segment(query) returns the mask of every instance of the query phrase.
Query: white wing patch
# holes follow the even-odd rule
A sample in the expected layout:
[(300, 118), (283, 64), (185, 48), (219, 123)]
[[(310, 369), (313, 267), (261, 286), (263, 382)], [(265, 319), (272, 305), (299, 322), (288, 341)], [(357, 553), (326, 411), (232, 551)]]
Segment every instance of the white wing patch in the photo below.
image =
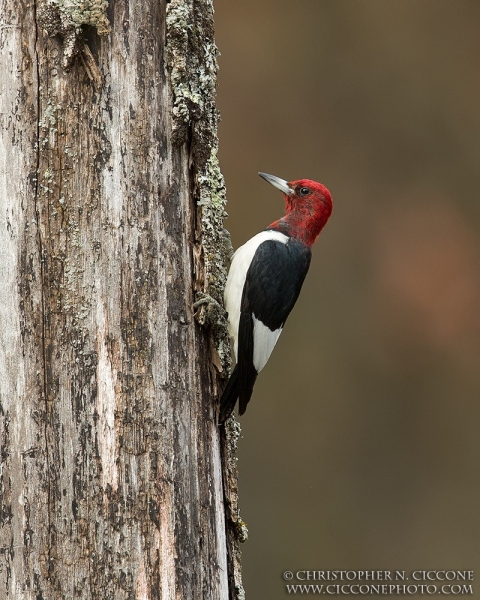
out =
[(254, 339), (254, 344), (253, 363), (257, 373), (263, 369), (269, 358), (282, 331), (282, 328), (272, 331), (253, 315), (254, 329), (253, 335)]
[[(289, 239), (286, 235), (275, 231), (270, 230), (261, 232), (249, 240), (236, 251), (233, 257), (227, 280), (224, 294), (226, 311), (228, 312), (229, 328), (230, 335), (234, 341), (234, 346), (235, 356), (238, 360), (238, 336), (241, 302), (247, 272), (258, 248), (263, 242), (270, 240), (276, 240), (286, 244)], [(279, 332), (271, 348), (272, 351), (279, 334)], [(263, 362), (262, 369), (265, 364)]]

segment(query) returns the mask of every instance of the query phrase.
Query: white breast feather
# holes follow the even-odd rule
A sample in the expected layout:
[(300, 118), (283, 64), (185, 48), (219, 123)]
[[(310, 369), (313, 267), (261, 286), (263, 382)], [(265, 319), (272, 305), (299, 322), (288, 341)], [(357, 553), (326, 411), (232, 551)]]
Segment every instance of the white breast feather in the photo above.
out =
[[(261, 243), (270, 240), (276, 240), (286, 244), (289, 238), (284, 234), (274, 231), (263, 231), (252, 238), (239, 248), (235, 253), (233, 257), (227, 280), (224, 294), (226, 311), (228, 312), (229, 328), (230, 335), (233, 339), (235, 356), (238, 360), (238, 334), (242, 294), (246, 279), (246, 275), (257, 249)], [(268, 354), (267, 359), (274, 347), (280, 333), (278, 333)], [(254, 335), (254, 353), (256, 345), (256, 335)], [(259, 358), (259, 365), (262, 361)], [(273, 336), (275, 332), (270, 332)], [(263, 324), (259, 323), (266, 329)], [(265, 361), (261, 368), (265, 365)]]

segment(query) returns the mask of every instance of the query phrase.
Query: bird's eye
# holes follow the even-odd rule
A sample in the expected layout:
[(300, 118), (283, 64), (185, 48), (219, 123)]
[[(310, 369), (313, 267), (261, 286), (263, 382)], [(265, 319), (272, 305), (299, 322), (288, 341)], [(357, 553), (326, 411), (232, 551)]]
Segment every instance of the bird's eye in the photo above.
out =
[(311, 191), (308, 187), (301, 187), (299, 190), (299, 194), (302, 196), (304, 196), (308, 195)]

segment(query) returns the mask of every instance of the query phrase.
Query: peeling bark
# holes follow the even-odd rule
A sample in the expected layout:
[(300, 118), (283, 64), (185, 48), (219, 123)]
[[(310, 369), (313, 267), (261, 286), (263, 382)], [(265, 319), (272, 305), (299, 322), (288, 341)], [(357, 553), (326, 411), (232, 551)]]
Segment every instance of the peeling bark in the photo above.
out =
[[(101, 37), (74, 13), (75, 36), (67, 44), (63, 31), (51, 29), (32, 4), (0, 0), (3, 24), (0, 28), (0, 215), (0, 336), (0, 597), (8, 600), (82, 598), (116, 599), (242, 598), (238, 544), (242, 536), (236, 500), (236, 470), (231, 470), (226, 482), (227, 512), (224, 507), (221, 451), (232, 466), (232, 446), (215, 425), (215, 401), (230, 365), (227, 334), (220, 316), (213, 318), (207, 304), (200, 306), (196, 321), (193, 306), (198, 294), (220, 302), (230, 251), (229, 235), (223, 230), (225, 191), (216, 156), (215, 57), (211, 0), (157, 2), (111, 1), (107, 13), (99, 15), (106, 36)], [(67, 22), (74, 2), (47, 1), (38, 10), (63, 8), (62, 22)]]

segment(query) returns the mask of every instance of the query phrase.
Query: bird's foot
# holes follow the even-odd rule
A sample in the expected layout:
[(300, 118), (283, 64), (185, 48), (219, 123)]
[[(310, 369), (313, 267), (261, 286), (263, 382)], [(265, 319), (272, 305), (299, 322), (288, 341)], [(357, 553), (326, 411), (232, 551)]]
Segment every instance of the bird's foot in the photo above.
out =
[(204, 325), (226, 327), (227, 323), (228, 314), (218, 301), (211, 296), (203, 292), (197, 292), (196, 296), (197, 298), (193, 305), (194, 309), (197, 309), (194, 316), (200, 324)]
[(210, 328), (215, 342), (215, 347), (212, 351), (212, 363), (217, 367), (218, 371), (224, 377), (230, 373), (232, 363), (228, 319), (228, 314), (220, 303), (207, 293), (201, 292), (197, 292), (196, 297), (197, 299), (193, 306), (196, 310), (193, 317), (202, 325)]

